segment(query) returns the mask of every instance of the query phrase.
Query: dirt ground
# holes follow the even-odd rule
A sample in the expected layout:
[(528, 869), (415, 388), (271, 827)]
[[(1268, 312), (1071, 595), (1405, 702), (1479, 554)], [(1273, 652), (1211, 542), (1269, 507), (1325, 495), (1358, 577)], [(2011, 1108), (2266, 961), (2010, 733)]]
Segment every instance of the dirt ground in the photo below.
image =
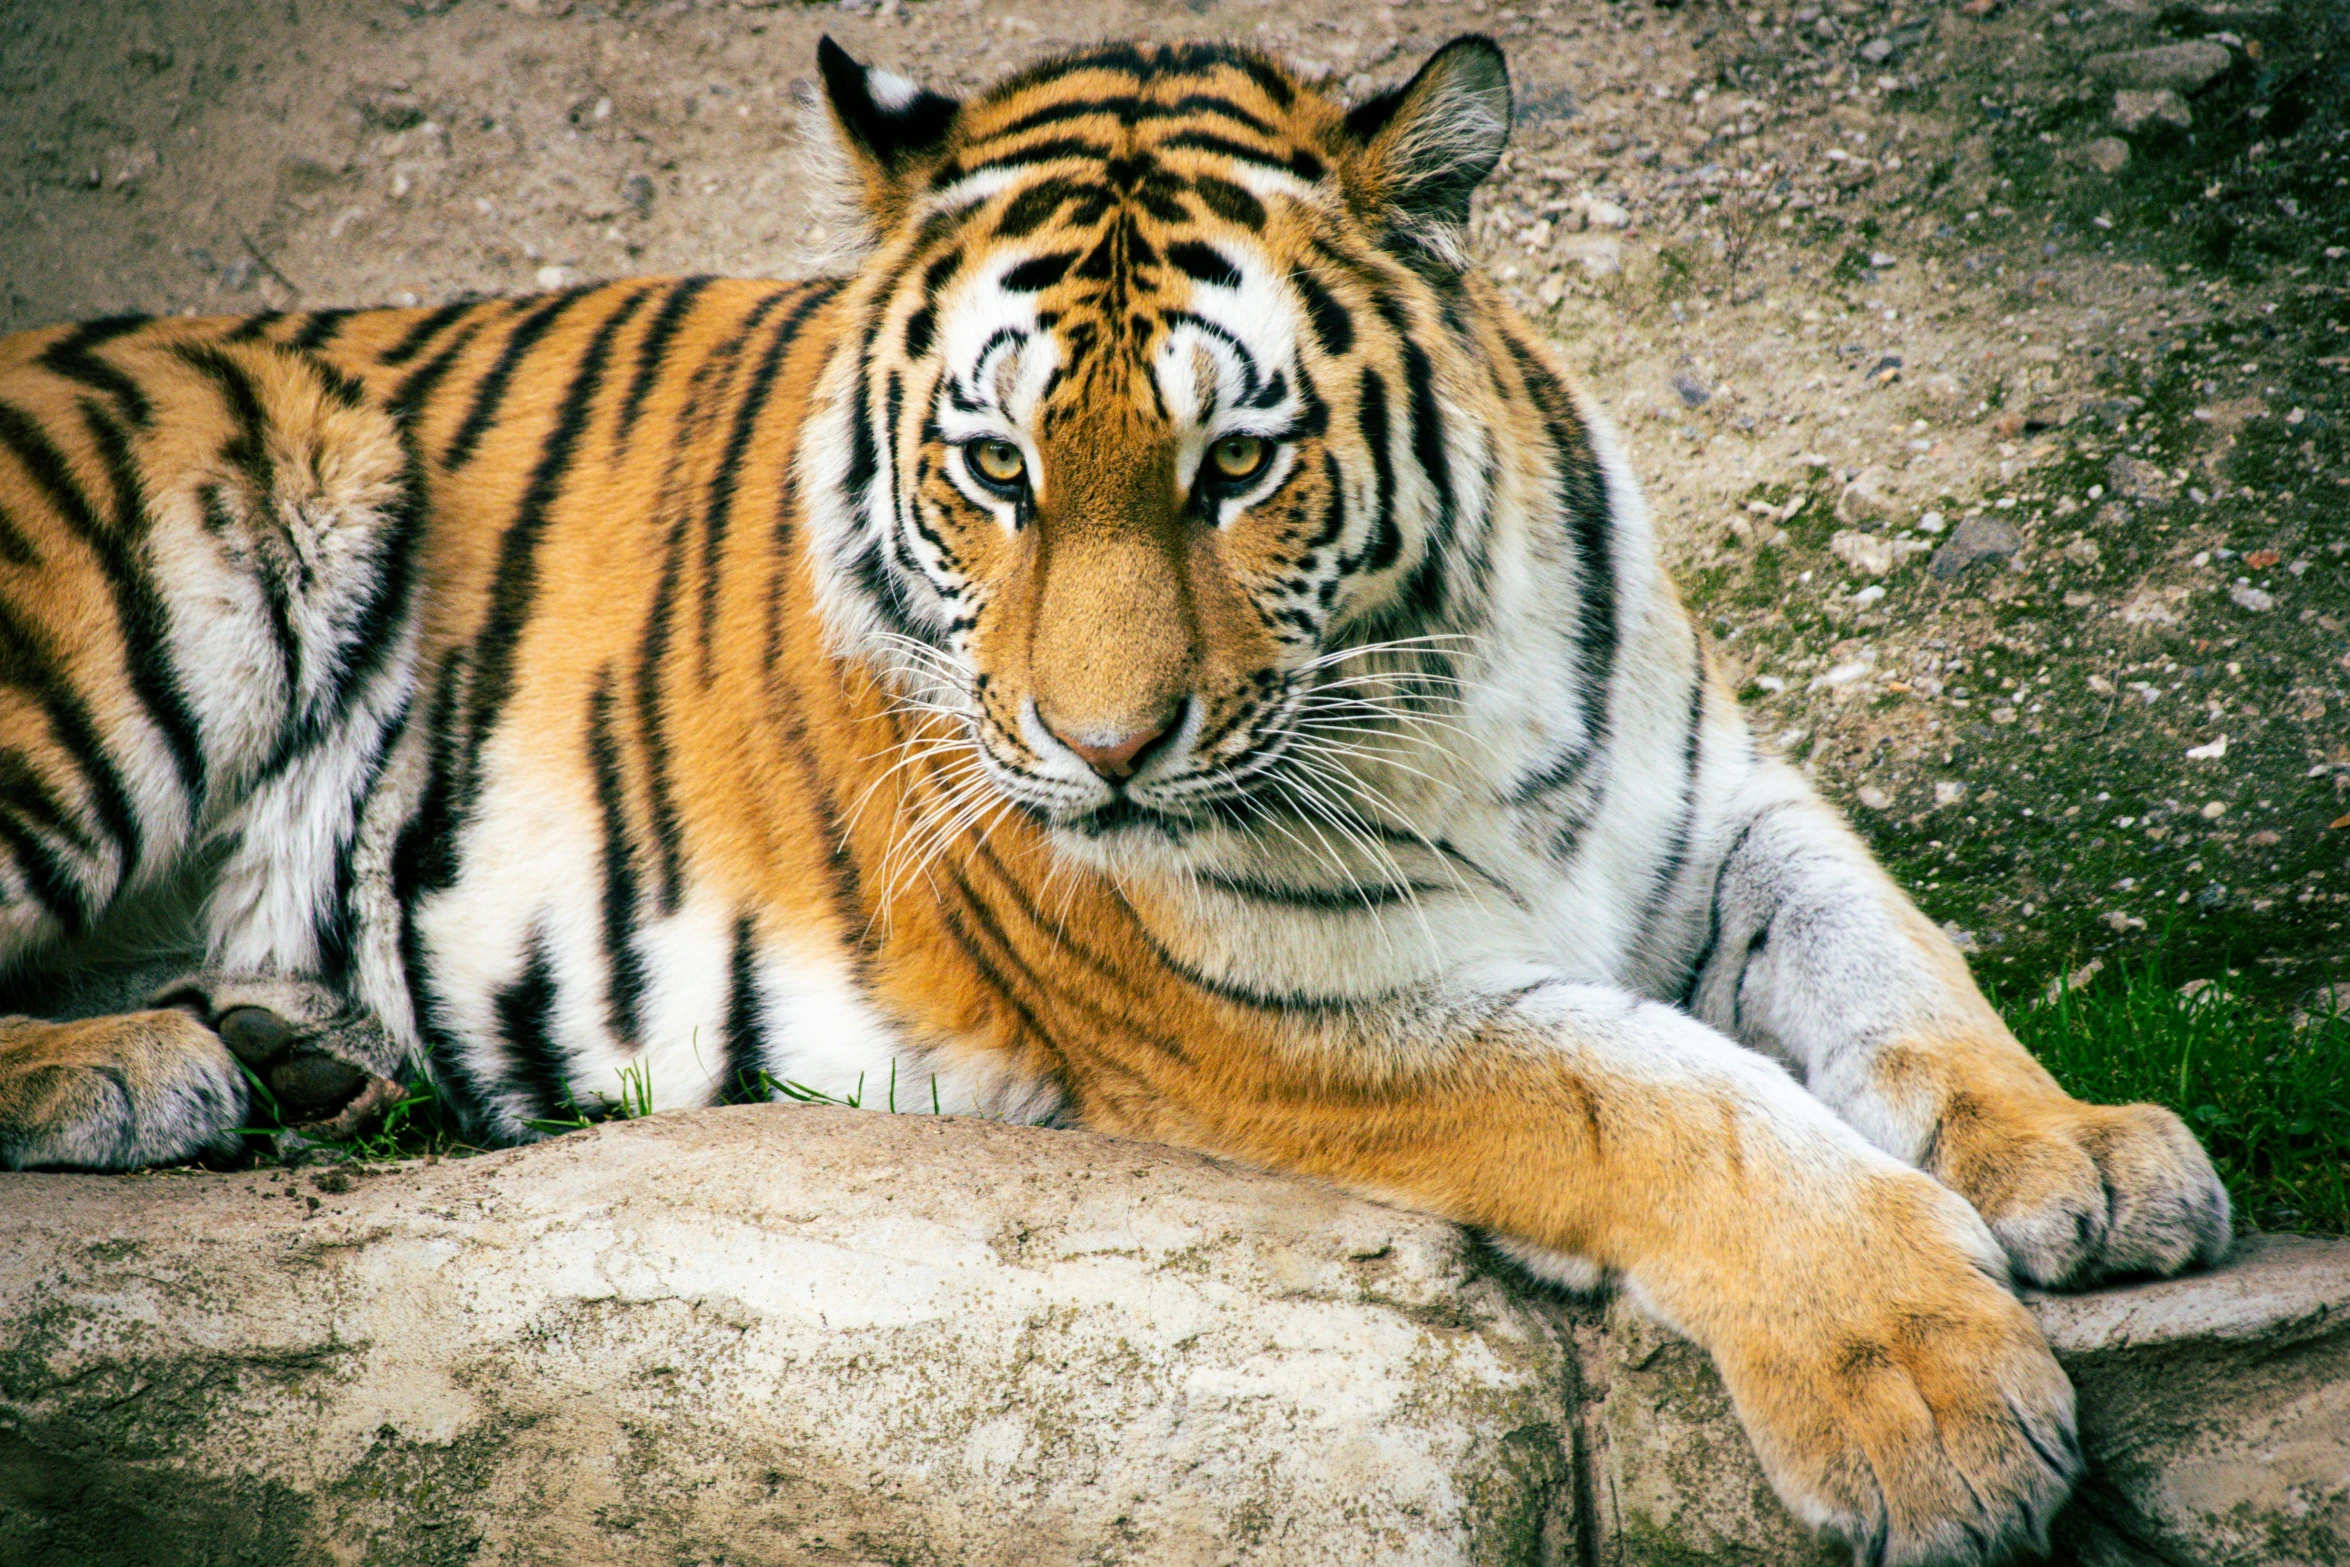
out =
[(814, 233), (793, 181), (794, 79), (809, 73), (818, 34), (943, 89), (970, 89), (1058, 45), (1101, 36), (1232, 36), (1265, 44), (1354, 94), (1400, 78), (1446, 36), (1491, 31), (1507, 47), (1520, 107), (1514, 148), (1478, 205), (1475, 253), (1557, 338), (1628, 439), (1682, 580), (1739, 673), (1764, 735), (1810, 768), (2000, 988), (2028, 994), (2055, 973), (2163, 952), (2177, 979), (2231, 967), (2281, 1003), (2350, 973), (2350, 122), (2350, 8), (2335, 0), (2036, 0), (1495, 4), (1488, 0), (1183, 0), (1176, 4), (960, 0), (806, 5), (682, 0), (5, 0), (0, 5), (0, 329), (97, 314), (428, 301), (640, 272), (788, 273)]

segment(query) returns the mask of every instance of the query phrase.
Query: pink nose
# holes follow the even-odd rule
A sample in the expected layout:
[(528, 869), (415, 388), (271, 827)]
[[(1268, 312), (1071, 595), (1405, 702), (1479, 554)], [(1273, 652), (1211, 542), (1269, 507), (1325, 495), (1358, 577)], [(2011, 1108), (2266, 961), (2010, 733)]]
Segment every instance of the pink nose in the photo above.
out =
[[(1168, 720), (1159, 720), (1121, 735), (1108, 736), (1105, 743), (1091, 744), (1047, 720), (1047, 727), (1059, 740), (1104, 778), (1122, 780), (1132, 776), (1136, 768), (1136, 760), (1146, 749), (1166, 735), (1170, 726)], [(1101, 738), (1101, 731), (1094, 731), (1094, 738)]]

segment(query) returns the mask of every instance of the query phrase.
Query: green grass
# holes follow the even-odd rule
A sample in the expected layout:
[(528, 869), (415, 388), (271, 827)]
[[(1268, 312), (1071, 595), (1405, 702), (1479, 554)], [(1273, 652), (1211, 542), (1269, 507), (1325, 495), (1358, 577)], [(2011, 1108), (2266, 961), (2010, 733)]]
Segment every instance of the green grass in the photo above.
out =
[[(2260, 1006), (2223, 980), (2176, 986), (2158, 958), (2073, 988), (2060, 982), (2039, 998), (2010, 998), (2003, 1010), (2015, 1032), (2074, 1096), (2097, 1103), (2157, 1102), (2181, 1114), (2207, 1148), (2231, 1193), (2240, 1228), (2350, 1235), (2350, 1012), (2290, 1015)], [(312, 1145), (302, 1156), (361, 1163), (476, 1153), (434, 1088), (415, 1082), (374, 1134), (347, 1142)], [(652, 1084), (642, 1073), (625, 1079), (623, 1097), (532, 1125), (551, 1136), (653, 1113)], [(844, 1099), (761, 1074), (759, 1088), (769, 1099), (863, 1107), (865, 1086)], [(937, 1109), (935, 1084), (902, 1096), (894, 1076), (873, 1107), (892, 1111)], [(263, 1089), (260, 1098), (272, 1124), (250, 1128), (252, 1154), (266, 1160), (278, 1156), (274, 1108)]]
[(2098, 1103), (2153, 1102), (2177, 1111), (2204, 1143), (2232, 1197), (2240, 1229), (2350, 1234), (2350, 1012), (2286, 1014), (2254, 1004), (2222, 978), (2200, 986), (2176, 986), (2158, 958), (2074, 989), (2061, 983), (2045, 998), (2006, 1008), (2008, 1022), (2073, 1096)]

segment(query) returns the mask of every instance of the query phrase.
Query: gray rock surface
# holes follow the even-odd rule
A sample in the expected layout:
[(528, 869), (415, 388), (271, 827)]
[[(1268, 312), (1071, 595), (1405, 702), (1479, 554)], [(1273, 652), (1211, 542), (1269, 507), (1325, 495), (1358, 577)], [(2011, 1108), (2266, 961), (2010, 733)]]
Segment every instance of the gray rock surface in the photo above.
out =
[(2124, 89), (2116, 92), (2110, 119), (2119, 130), (2133, 134), (2151, 121), (2159, 121), (2183, 128), (2192, 127), (2193, 121), (2192, 109), (2177, 91), (2167, 88), (2149, 91)]
[[(1771, 1496), (1704, 1355), (1623, 1306), (1574, 1303), (1513, 1278), (1450, 1226), (1303, 1183), (1096, 1135), (810, 1108), (760, 1107), (665, 1115), (502, 1154), (385, 1171), (0, 1177), (0, 1560), (40, 1567), (228, 1563), (1021, 1563), (1772, 1563), (1832, 1563)], [(2314, 1564), (2350, 1558), (2350, 1245), (2268, 1239), (2216, 1276), (2033, 1303), (2078, 1384), (2095, 1479), (2061, 1527), (2079, 1561)]]
[(1933, 553), (1927, 568), (1936, 579), (1945, 580), (1957, 578), (1979, 562), (1997, 562), (2013, 556), (2021, 549), (2021, 537), (2011, 525), (1993, 518), (1975, 517), (1962, 520), (1953, 531), (1950, 539)]
[(2207, 40), (2193, 40), (2134, 50), (2097, 54), (2083, 63), (2088, 74), (2115, 86), (2149, 91), (2165, 89), (2191, 94), (2228, 69), (2231, 57), (2225, 45)]

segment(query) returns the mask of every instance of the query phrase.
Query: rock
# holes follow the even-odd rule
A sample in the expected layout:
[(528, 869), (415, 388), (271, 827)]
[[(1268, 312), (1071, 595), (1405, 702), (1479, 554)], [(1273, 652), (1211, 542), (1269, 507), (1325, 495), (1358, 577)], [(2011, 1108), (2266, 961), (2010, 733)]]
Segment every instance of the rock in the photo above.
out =
[(1578, 263), (1588, 272), (1596, 276), (1614, 274), (1622, 269), (1623, 242), (1613, 234), (1567, 234), (1556, 247), (1562, 259)]
[(2241, 583), (2229, 585), (2228, 595), (2232, 602), (2248, 612), (2263, 613), (2273, 609), (2276, 602), (2272, 594), (2256, 587)]
[(364, 124), (371, 128), (395, 132), (406, 130), (424, 122), (427, 110), (404, 83), (363, 85), (353, 91), (352, 101)]
[(1702, 406), (1711, 398), (1712, 391), (1701, 379), (1688, 371), (1676, 371), (1671, 380), (1672, 387), (1684, 406), (1692, 409)]
[(311, 194), (330, 188), (343, 180), (347, 171), (345, 166), (330, 163), (305, 154), (293, 154), (284, 159), (280, 167), (280, 182), (286, 191), (295, 195)]
[(152, 147), (141, 142), (111, 150), (108, 155), (105, 183), (113, 188), (136, 188), (156, 173), (160, 165), (158, 154)]
[[(1467, 1563), (1574, 1545), (1575, 1351), (1568, 1319), (1512, 1285), (1451, 1225), (1157, 1146), (980, 1122), (762, 1106), (656, 1117), (505, 1153), (365, 1178), (321, 1207), (269, 1199), (275, 1179), (177, 1174), (140, 1179), (1, 1177), (0, 1429), (12, 1481), (0, 1495), (0, 1561), (24, 1561), (34, 1540), (76, 1564), (367, 1557), (386, 1566), (457, 1560), (798, 1562), (855, 1542), (854, 1561), (1074, 1563), (1114, 1544), (1126, 1561), (1206, 1563), (1258, 1540), (1251, 1563), (1352, 1563), (1368, 1538), (1399, 1559)], [(110, 1549), (87, 1510), (120, 1507), (143, 1526)]]
[(2121, 172), (2128, 164), (2131, 154), (2128, 143), (2117, 137), (2106, 136), (2093, 139), (2081, 147), (2079, 154), (2081, 160), (2099, 173), (2110, 176)]
[(1894, 513), (1896, 502), (1891, 492), (1892, 480), (1890, 473), (1880, 466), (1861, 470), (1841, 491), (1836, 506), (1836, 516), (1841, 521), (1857, 524), (1881, 523)]
[(641, 173), (628, 176), (622, 183), (620, 193), (623, 200), (640, 220), (649, 216), (656, 193), (655, 186), (649, 177)]
[(1860, 804), (1871, 810), (1882, 811), (1890, 808), (1892, 801), (1891, 795), (1881, 788), (1873, 785), (1864, 785), (1857, 792), (1856, 796)]
[[(0, 1177), (1, 1560), (177, 1567), (224, 1560), (453, 1562), (1243, 1562), (1255, 1567), (1587, 1561), (1819, 1565), (1849, 1559), (1810, 1538), (1772, 1496), (1705, 1355), (1619, 1300), (1599, 1308), (1521, 1283), (1452, 1226), (1298, 1181), (1094, 1134), (842, 1110), (764, 1106), (665, 1114), (485, 1157), (378, 1171)], [(2350, 1548), (2350, 1245), (2262, 1238), (2218, 1275), (2031, 1302), (2077, 1384), (2097, 1491), (2058, 1525), (2083, 1553), (2133, 1542), (2167, 1564), (2317, 1564)]]
[(2229, 68), (2230, 56), (2226, 46), (2207, 40), (2194, 40), (2141, 49), (2098, 54), (2083, 63), (2087, 75), (2116, 87), (2146, 91), (2168, 90), (2183, 94), (2192, 94)]
[(1578, 198), (1576, 205), (1590, 227), (1606, 229), (1621, 229), (1629, 225), (1630, 215), (1625, 207), (1597, 195), (1588, 193)]
[(2125, 455), (2116, 455), (2109, 463), (2107, 473), (2116, 493), (2127, 499), (2143, 502), (2158, 502), (2168, 499), (2172, 483), (2160, 467), (2146, 460)]
[(1894, 540), (1861, 532), (1843, 531), (1834, 535), (1830, 543), (1831, 552), (1853, 569), (1873, 577), (1882, 577), (1893, 569), (1897, 558)]
[(1928, 569), (1936, 579), (1954, 580), (1979, 562), (2003, 560), (2014, 555), (2021, 547), (2021, 536), (2008, 524), (1986, 516), (1961, 520), (1954, 529), (1949, 540), (1936, 550), (1928, 563)]
[(2101, 558), (2101, 549), (2097, 542), (2084, 537), (2072, 540), (2065, 547), (2063, 553), (2067, 561), (2086, 567), (2092, 567), (2098, 564)]
[(1871, 65), (1882, 65), (1896, 54), (1897, 46), (1890, 38), (1878, 37), (1864, 44), (1858, 52), (1861, 59)]
[[(2350, 1559), (2350, 1468), (2341, 1449), (2346, 1433), (2342, 1398), (2350, 1379), (2350, 1244), (2277, 1236), (2242, 1242), (2231, 1265), (2218, 1273), (2080, 1296), (2026, 1296), (2062, 1362), (2083, 1390), (2081, 1436), (2098, 1483), (2131, 1498), (2127, 1520), (2076, 1507), (2058, 1531), (2087, 1559), (2308, 1567)], [(2223, 1420), (2193, 1414), (2199, 1399), (2228, 1410)], [(2092, 1541), (2115, 1554), (2088, 1559)], [(2142, 1550), (2123, 1555), (2125, 1538)]]
[(2191, 127), (2193, 120), (2191, 109), (2176, 91), (2163, 89), (2154, 91), (2117, 90), (2111, 115), (2112, 123), (2124, 132), (2136, 132), (2150, 121), (2159, 121), (2183, 128)]

